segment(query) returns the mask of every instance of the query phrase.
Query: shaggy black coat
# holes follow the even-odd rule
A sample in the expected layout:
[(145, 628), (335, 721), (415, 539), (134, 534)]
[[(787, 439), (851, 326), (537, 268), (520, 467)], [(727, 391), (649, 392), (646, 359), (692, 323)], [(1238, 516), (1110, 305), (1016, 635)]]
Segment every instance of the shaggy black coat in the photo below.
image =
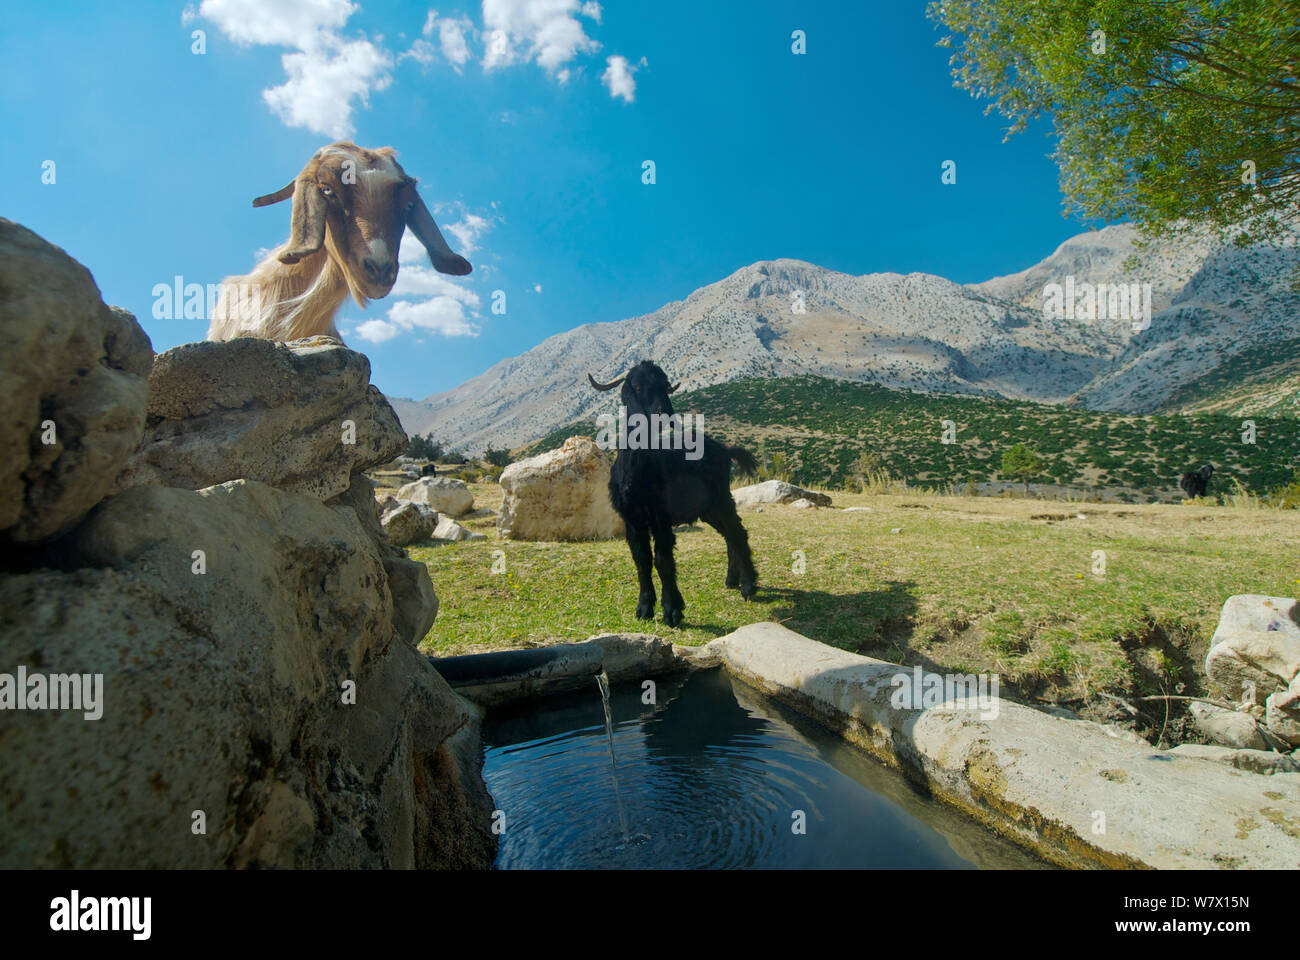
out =
[[(715, 528), (726, 540), (728, 559), (725, 587), (739, 589), (744, 600), (752, 599), (758, 582), (747, 535), (730, 492), (730, 467), (734, 461), (743, 473), (753, 474), (758, 470), (752, 453), (705, 436), (701, 458), (690, 460), (685, 449), (619, 449), (611, 471), (609, 494), (612, 506), (625, 523), (625, 535), (638, 573), (639, 595), (636, 617), (646, 620), (653, 618), (656, 598), (651, 571), (652, 562), (660, 577), (664, 623), (676, 627), (681, 623), (685, 604), (676, 582), (674, 526), (701, 520)], [(622, 380), (621, 400), (631, 423), (633, 415), (673, 414), (668, 377), (655, 363), (642, 360)]]
[(1187, 498), (1206, 497), (1208, 490), (1208, 483), (1214, 471), (1213, 465), (1205, 465), (1195, 472), (1190, 471), (1183, 474), (1179, 484)]

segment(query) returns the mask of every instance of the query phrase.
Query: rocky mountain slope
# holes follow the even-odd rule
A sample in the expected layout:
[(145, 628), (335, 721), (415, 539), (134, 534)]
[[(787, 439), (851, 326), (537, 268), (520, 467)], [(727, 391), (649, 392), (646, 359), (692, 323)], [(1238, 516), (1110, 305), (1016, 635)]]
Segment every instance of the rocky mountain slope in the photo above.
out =
[[(1023, 272), (964, 286), (934, 275), (881, 273), (854, 277), (795, 260), (760, 261), (647, 315), (613, 323), (589, 324), (561, 333), (453, 389), (420, 401), (392, 400), (407, 433), (432, 433), (470, 451), (528, 443), (555, 427), (611, 407), (610, 399), (587, 386), (586, 373), (610, 379), (641, 358), (652, 358), (691, 389), (748, 377), (828, 376), (934, 393), (998, 396), (1140, 413), (1165, 405), (1178, 390), (1244, 350), (1295, 337), (1300, 298), (1288, 285), (1300, 258), (1295, 234), (1283, 249), (1227, 247), (1205, 236), (1135, 247), (1135, 229), (1121, 224), (1071, 238), (1044, 260)], [(1153, 311), (1149, 328), (1137, 330), (1129, 320), (1049, 318), (1043, 309), (1045, 284), (1064, 284), (1068, 275), (1077, 283), (1150, 283)]]

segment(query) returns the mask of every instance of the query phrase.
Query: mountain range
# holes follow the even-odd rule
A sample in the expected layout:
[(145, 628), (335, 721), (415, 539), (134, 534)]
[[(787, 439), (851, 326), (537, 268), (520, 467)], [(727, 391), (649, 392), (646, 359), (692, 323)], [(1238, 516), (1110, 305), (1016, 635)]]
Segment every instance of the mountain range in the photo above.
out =
[[(1300, 268), (1300, 233), (1277, 247), (1239, 247), (1200, 233), (1139, 244), (1134, 226), (1116, 225), (1074, 236), (1030, 269), (965, 286), (931, 274), (874, 273), (856, 277), (790, 258), (757, 262), (649, 314), (615, 322), (588, 324), (554, 336), (452, 389), (420, 400), (389, 398), (409, 434), (429, 434), (467, 452), (526, 444), (560, 426), (612, 408), (611, 398), (591, 390), (585, 375), (610, 380), (641, 359), (653, 359), (688, 390), (744, 378), (831, 377), (929, 393), (993, 396), (1130, 414), (1184, 408), (1227, 386), (1241, 388), (1234, 363), (1251, 356), (1254, 377), (1277, 393), (1273, 368), (1294, 375), (1300, 340), (1300, 294), (1290, 284)], [(1079, 290), (1081, 284), (1136, 284), (1150, 291), (1150, 323), (1055, 314), (1043, 308), (1049, 284), (1068, 284)]]

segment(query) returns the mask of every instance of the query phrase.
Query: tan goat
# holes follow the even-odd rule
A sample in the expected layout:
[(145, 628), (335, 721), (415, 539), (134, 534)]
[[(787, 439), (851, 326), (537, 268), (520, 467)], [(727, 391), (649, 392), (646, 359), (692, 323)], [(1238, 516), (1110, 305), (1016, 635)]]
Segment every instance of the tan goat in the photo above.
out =
[(285, 341), (325, 334), (341, 340), (333, 318), (349, 292), (360, 307), (389, 294), (397, 278), (399, 246), (408, 225), (428, 252), (433, 266), (441, 273), (456, 275), (470, 274), (472, 265), (449, 248), (416, 188), (416, 180), (406, 175), (389, 146), (370, 151), (344, 140), (318, 150), (294, 181), (279, 191), (253, 200), (254, 207), (266, 206), (292, 197), (291, 238), (274, 250), (247, 275), (225, 278), (208, 333), (208, 340), (228, 340), (243, 336)]

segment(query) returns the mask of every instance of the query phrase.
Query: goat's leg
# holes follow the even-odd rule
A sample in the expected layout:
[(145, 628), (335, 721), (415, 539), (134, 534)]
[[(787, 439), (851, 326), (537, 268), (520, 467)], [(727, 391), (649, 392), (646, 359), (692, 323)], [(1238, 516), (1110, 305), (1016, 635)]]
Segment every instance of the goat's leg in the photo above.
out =
[(654, 561), (661, 582), (663, 617), (664, 622), (671, 627), (677, 627), (681, 622), (684, 609), (684, 601), (677, 587), (674, 555), (675, 537), (670, 523), (666, 519), (662, 519), (653, 526), (654, 544)]
[(732, 501), (719, 508), (720, 520), (721, 524), (720, 529), (727, 543), (729, 558), (729, 572), (728, 577), (730, 581), (730, 558), (734, 556), (738, 572), (739, 586), (743, 599), (749, 600), (756, 594), (757, 574), (754, 565), (746, 531)]
[(639, 593), (636, 617), (642, 620), (649, 620), (653, 618), (656, 598), (652, 577), (652, 555), (649, 528), (644, 526), (635, 526), (625, 521), (625, 536), (637, 570)]
[(728, 589), (736, 589), (739, 585), (739, 568), (736, 553), (732, 547), (731, 540), (728, 534), (728, 525), (725, 519), (712, 514), (700, 516), (703, 520), (711, 526), (723, 537), (726, 544), (728, 562), (724, 585)]

